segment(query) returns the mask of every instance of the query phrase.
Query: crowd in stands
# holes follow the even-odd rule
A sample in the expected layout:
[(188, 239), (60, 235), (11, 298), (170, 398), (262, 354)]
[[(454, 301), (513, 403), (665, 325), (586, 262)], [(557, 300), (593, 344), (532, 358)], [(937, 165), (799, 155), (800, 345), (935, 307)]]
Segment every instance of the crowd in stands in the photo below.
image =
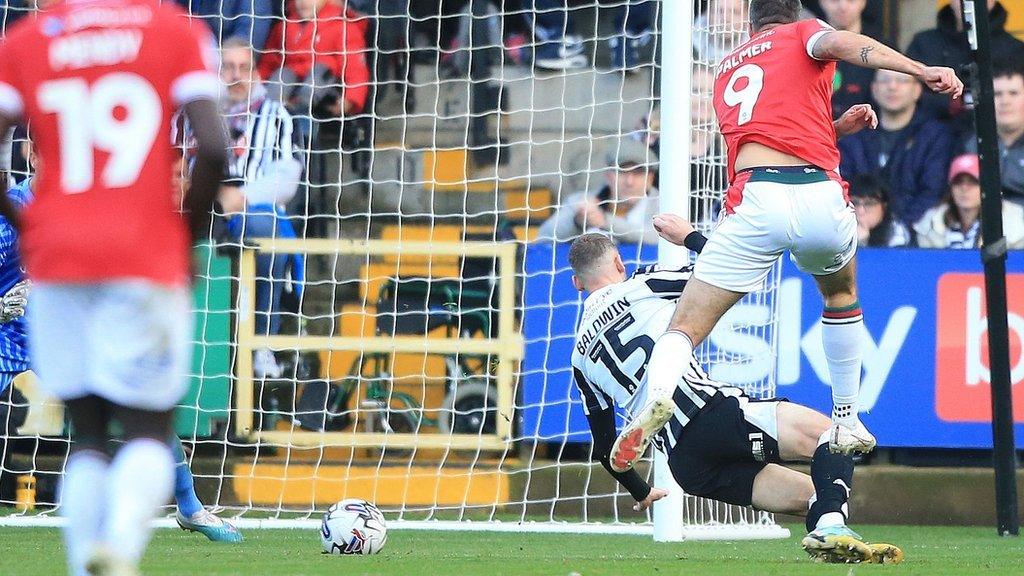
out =
[[(879, 247), (974, 248), (980, 246), (980, 171), (967, 65), (971, 62), (968, 41), (961, 24), (961, 1), (954, 0), (937, 13), (935, 27), (916, 34), (908, 46), (908, 55), (927, 64), (951, 67), (963, 76), (969, 92), (957, 100), (932, 93), (913, 77), (889, 71), (875, 71), (839, 62), (833, 93), (833, 115), (837, 118), (853, 105), (870, 103), (878, 113), (879, 125), (876, 130), (864, 130), (839, 140), (842, 176), (849, 182), (851, 201), (858, 219), (861, 246)], [(1006, 31), (1007, 9), (1001, 1), (989, 0), (996, 115), (1000, 155), (1004, 229), (1010, 249), (1024, 249), (1024, 42)], [(691, 102), (691, 187), (696, 197), (712, 195), (726, 186), (721, 167), (723, 147), (713, 127), (713, 113), (705, 97), (710, 91), (710, 70), (728, 53), (747, 39), (746, 30), (726, 25), (746, 20), (746, 3), (741, 0), (712, 0), (697, 21), (694, 41), (694, 97)], [(868, 0), (818, 0), (807, 15), (819, 16), (837, 29), (863, 33), (890, 45), (877, 20), (867, 20)], [(577, 233), (594, 228), (608, 230), (622, 242), (637, 242), (635, 233), (618, 235), (593, 204), (593, 198), (605, 198), (609, 210), (616, 211), (616, 195), (574, 195), (542, 230), (568, 230), (566, 211), (574, 216)], [(643, 119), (636, 139), (659, 151), (658, 110)], [(690, 210), (697, 221), (715, 217), (693, 210), (705, 204), (695, 202)], [(643, 242), (654, 243), (653, 224), (649, 224)]]
[[(368, 38), (390, 0), (175, 0), (198, 21), (207, 25), (222, 48), (221, 74), (227, 89), (224, 111), (238, 161), (221, 198), (225, 214), (244, 213), (248, 232), (228, 225), (232, 235), (296, 233), (275, 222), (288, 222), (286, 208), (299, 206), (318, 190), (338, 202), (341, 184), (340, 151), (344, 121), (369, 111), (373, 83)], [(839, 63), (834, 86), (834, 117), (856, 104), (872, 103), (879, 115), (879, 127), (840, 139), (842, 175), (849, 181), (852, 200), (861, 223), (861, 241), (865, 246), (966, 246), (976, 244), (978, 219), (970, 207), (969, 180), (977, 180), (972, 95), (956, 100), (932, 94), (912, 77)], [(650, 215), (657, 212), (658, 110), (654, 108), (631, 138), (613, 139), (603, 184), (596, 189), (565, 195), (552, 219), (541, 227), (540, 237), (566, 240), (587, 229), (607, 229), (624, 242), (656, 242)], [(693, 40), (695, 98), (691, 104), (690, 181), (698, 197), (714, 196), (725, 188), (724, 144), (715, 131), (710, 98), (713, 66), (747, 38), (747, 0), (706, 0), (695, 3), (699, 10)], [(990, 0), (997, 119), (1007, 231), (1020, 225), (1017, 207), (1024, 207), (1024, 42), (1006, 31), (1007, 3)], [(534, 67), (563, 70), (594, 65), (576, 29), (581, 8), (594, 8), (594, 0), (492, 0), (502, 15), (500, 40), (508, 52), (531, 44)], [(612, 69), (633, 68), (652, 55), (659, 0), (601, 1), (602, 15), (613, 20), (612, 34), (598, 43)], [(971, 59), (962, 29), (959, 0), (937, 12), (934, 28), (919, 32), (909, 44), (908, 55), (927, 64), (949, 66), (961, 72)], [(887, 43), (877, 0), (819, 0), (805, 2), (807, 17), (821, 17), (838, 29), (864, 33)], [(395, 3), (414, 29), (436, 24), (434, 47), (443, 51), (458, 42), (457, 15), (469, 9), (469, 0)], [(4, 20), (7, 25), (28, 10), (9, 0)], [(281, 263), (261, 263), (270, 277), (277, 277)], [(710, 221), (716, 215), (691, 211), (696, 220)]]

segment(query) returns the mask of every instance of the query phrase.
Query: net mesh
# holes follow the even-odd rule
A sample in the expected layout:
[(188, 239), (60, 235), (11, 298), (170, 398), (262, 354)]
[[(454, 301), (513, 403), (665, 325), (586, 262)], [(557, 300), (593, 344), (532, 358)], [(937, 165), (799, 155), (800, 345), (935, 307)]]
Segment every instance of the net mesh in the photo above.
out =
[[(567, 12), (560, 1), (393, 2), (386, 0), (352, 0), (320, 32), (343, 30), (342, 70), (313, 66), (309, 74), (263, 67), (307, 22), (290, 4), (282, 14), (203, 14), (221, 40), (267, 35), (261, 24), (280, 26), (283, 33), (254, 48), (268, 92), (284, 100), (293, 118), (293, 158), (303, 166), (295, 193), (273, 196), (269, 208), (252, 206), (214, 226), (211, 245), (198, 250), (197, 325), (191, 389), (175, 421), (202, 500), (234, 518), (312, 518), (338, 499), (357, 496), (377, 503), (393, 519), (625, 523), (641, 529), (650, 519), (631, 510), (633, 500), (591, 458), (589, 435), (568, 367), (574, 327), (582, 302), (569, 281), (566, 244), (544, 241), (545, 221), (619, 184), (607, 164), (625, 165), (638, 144), (653, 171), (659, 142), (660, 2), (630, 1), (575, 2)], [(699, 3), (693, 29), (693, 99), (688, 107), (691, 123), (691, 217), (709, 232), (725, 185), (725, 147), (716, 131), (710, 101), (712, 67), (746, 36), (744, 1)], [(69, 444), (59, 406), (42, 398), (27, 378), (3, 429), (3, 503), (35, 507), (28, 517), (50, 513)], [(700, 352), (713, 365), (711, 374), (760, 396), (774, 392), (775, 271), (766, 290), (743, 301)], [(657, 258), (645, 202), (657, 202), (652, 192), (610, 226), (630, 267)], [(238, 184), (257, 189), (246, 170), (260, 145), (281, 156), (282, 142), (250, 132), (262, 113), (250, 102), (238, 109), (225, 100), (236, 153), (244, 159)], [(771, 516), (687, 496), (679, 519), (691, 527), (772, 525)], [(298, 240), (299, 244), (253, 250), (257, 237)], [(16, 161), (10, 170), (19, 179), (32, 169)], [(16, 412), (27, 407), (29, 423), (16, 427)], [(4, 27), (23, 11), (8, 5)]]

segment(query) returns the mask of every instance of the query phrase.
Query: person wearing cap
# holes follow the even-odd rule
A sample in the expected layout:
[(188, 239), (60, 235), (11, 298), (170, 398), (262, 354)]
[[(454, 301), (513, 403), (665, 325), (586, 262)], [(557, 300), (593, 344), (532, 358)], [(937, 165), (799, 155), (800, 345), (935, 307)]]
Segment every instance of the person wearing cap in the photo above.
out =
[(567, 197), (552, 216), (541, 225), (537, 238), (542, 240), (569, 241), (586, 232), (594, 231), (608, 234), (617, 242), (630, 243), (657, 244), (658, 235), (653, 226), (653, 218), (658, 212), (658, 191), (654, 186), (657, 156), (647, 145), (630, 138), (623, 138), (613, 143), (606, 154), (606, 167), (604, 184), (596, 190), (575, 193)]
[[(926, 248), (943, 248), (970, 249), (979, 247), (982, 241), (981, 226), (981, 204), (980, 169), (978, 156), (974, 154), (965, 154), (954, 159), (949, 170), (949, 189), (943, 202), (927, 212), (914, 226), (919, 246)], [(1010, 249), (1024, 249), (1024, 208), (1011, 202), (1003, 202), (1002, 210), (1004, 234)]]
[(889, 207), (889, 196), (886, 184), (878, 178), (868, 173), (850, 179), (850, 199), (855, 209), (858, 229), (858, 245), (862, 247), (900, 247), (912, 244), (912, 237), (907, 227), (894, 217)]

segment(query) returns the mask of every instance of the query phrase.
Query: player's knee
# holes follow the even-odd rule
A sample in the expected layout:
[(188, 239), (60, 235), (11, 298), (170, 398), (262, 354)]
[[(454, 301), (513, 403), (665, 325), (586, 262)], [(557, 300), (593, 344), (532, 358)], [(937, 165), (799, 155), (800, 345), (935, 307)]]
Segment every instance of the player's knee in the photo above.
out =
[(827, 306), (846, 306), (857, 301), (857, 291), (855, 270), (852, 264), (835, 273), (824, 276), (815, 276), (816, 281)]

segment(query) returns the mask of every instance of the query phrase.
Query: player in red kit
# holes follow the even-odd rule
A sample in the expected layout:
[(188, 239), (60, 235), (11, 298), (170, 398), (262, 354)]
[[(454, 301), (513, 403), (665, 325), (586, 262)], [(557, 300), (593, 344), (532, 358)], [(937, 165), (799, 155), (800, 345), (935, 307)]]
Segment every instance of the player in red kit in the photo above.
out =
[[(831, 89), (838, 60), (870, 68), (893, 70), (914, 76), (934, 91), (958, 98), (964, 87), (950, 68), (927, 67), (863, 35), (837, 30), (818, 20), (799, 21), (800, 0), (752, 0), (750, 4), (750, 40), (732, 52), (717, 66), (713, 104), (728, 147), (728, 171), (731, 184), (725, 199), (723, 218), (697, 260), (692, 278), (682, 293), (667, 332), (656, 342), (649, 361), (647, 405), (618, 437), (612, 452), (612, 465), (618, 472), (631, 468), (651, 439), (673, 415), (672, 394), (685, 371), (692, 350), (706, 338), (721, 317), (745, 294), (758, 289), (780, 256), (787, 251), (800, 269), (814, 276), (823, 296), (822, 339), (831, 379), (833, 400), (832, 427), (823, 435), (817, 451), (834, 457), (821, 459), (822, 465), (840, 470), (852, 465), (850, 453), (871, 451), (876, 441), (859, 420), (857, 405), (861, 371), (863, 321), (855, 282), (856, 219), (838, 170), (837, 127), (831, 122)], [(845, 525), (845, 513), (825, 513), (803, 543), (811, 554), (827, 554), (858, 538)], [(817, 499), (841, 499), (835, 491), (849, 488), (823, 479), (840, 477), (825, 470), (815, 481)], [(862, 107), (840, 120), (839, 133), (855, 130), (877, 120)]]
[[(66, 403), (74, 435), (61, 492), (70, 574), (135, 574), (149, 536), (151, 519), (172, 494), (174, 462), (169, 445), (172, 410), (185, 391), (191, 344), (190, 247), (194, 235), (205, 232), (224, 163), (225, 142), (215, 104), (220, 91), (213, 41), (201, 23), (194, 25), (171, 3), (159, 4), (154, 0), (41, 0), (39, 17), (24, 19), (9, 31), (0, 50), (0, 134), (12, 123), (30, 123), (41, 164), (35, 198), (21, 215), (0, 198), (0, 213), (19, 228), (23, 260), (36, 288), (28, 312), (30, 347), (42, 384)], [(170, 186), (173, 150), (169, 136), (171, 116), (182, 107), (195, 129), (198, 148), (192, 188), (183, 213)], [(119, 423), (125, 442), (111, 459), (106, 453), (112, 420)]]

